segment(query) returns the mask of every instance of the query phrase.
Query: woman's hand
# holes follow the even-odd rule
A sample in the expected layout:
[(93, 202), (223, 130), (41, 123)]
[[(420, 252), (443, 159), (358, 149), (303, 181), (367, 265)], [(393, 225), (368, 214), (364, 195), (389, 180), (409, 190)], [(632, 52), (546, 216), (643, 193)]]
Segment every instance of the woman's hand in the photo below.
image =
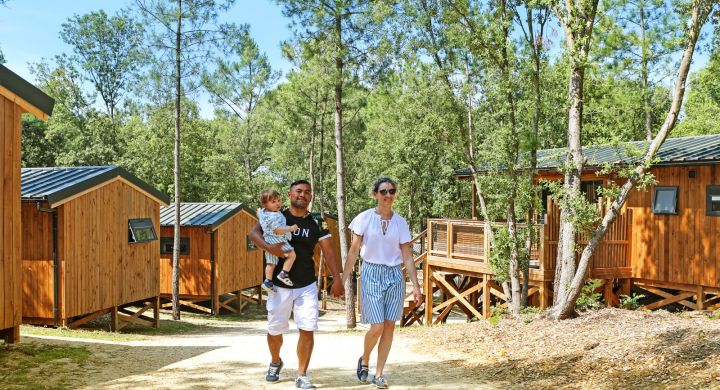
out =
[(413, 291), (414, 300), (415, 308), (416, 308), (423, 304), (425, 298), (421, 291), (419, 286), (416, 285)]

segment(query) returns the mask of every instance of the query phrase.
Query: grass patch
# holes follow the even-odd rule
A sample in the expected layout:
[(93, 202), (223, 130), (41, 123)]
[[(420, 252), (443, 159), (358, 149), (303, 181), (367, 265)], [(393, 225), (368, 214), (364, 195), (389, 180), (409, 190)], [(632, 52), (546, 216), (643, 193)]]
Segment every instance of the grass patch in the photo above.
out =
[(0, 384), (5, 388), (59, 389), (72, 387), (70, 383), (77, 373), (77, 369), (85, 363), (92, 353), (83, 347), (73, 347), (37, 344), (33, 343), (22, 343), (13, 345), (0, 345)]
[(122, 342), (142, 340), (149, 338), (142, 335), (121, 333), (89, 328), (72, 329), (64, 328), (54, 328), (38, 326), (25, 325), (21, 325), (21, 333), (25, 335), (36, 336), (48, 336), (74, 338)]
[(131, 324), (123, 328), (118, 332), (112, 332), (105, 330), (92, 327), (84, 327), (77, 329), (57, 328), (23, 325), (21, 327), (21, 333), (27, 335), (63, 337), (85, 339), (90, 339), (108, 341), (123, 342), (145, 340), (149, 339), (153, 336), (192, 334), (215, 331), (219, 328), (206, 324), (199, 324), (185, 321), (161, 320), (159, 328), (154, 328)]

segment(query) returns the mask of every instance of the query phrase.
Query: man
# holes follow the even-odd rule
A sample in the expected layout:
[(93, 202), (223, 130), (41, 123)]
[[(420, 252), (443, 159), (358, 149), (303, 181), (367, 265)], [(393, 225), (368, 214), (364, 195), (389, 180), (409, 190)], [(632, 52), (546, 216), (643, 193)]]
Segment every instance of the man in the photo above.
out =
[(283, 343), (283, 333), (289, 329), (289, 317), (292, 312), (299, 331), (299, 338), (297, 347), (298, 363), (298, 376), (295, 382), (297, 388), (306, 389), (315, 388), (307, 376), (307, 371), (314, 344), (314, 333), (317, 329), (318, 315), (318, 289), (314, 268), (313, 256), (315, 245), (319, 244), (334, 280), (331, 292), (334, 297), (343, 297), (344, 289), (336, 263), (329, 232), (321, 228), (308, 212), (308, 207), (312, 199), (312, 190), (310, 185), (305, 179), (291, 183), (289, 194), (290, 207), (283, 211), (288, 226), (295, 224), (299, 227), (292, 235), (290, 243), (296, 254), (296, 259), (290, 271), (290, 278), (293, 282), (293, 286), (288, 286), (276, 278), (282, 268), (284, 255), (281, 248), (282, 244), (269, 245), (263, 238), (260, 225), (256, 223), (250, 234), (250, 239), (260, 248), (280, 258), (279, 263), (274, 272), (273, 283), (277, 288), (276, 294), (269, 294), (267, 302), (268, 318), (268, 330), (267, 341), (271, 356), (271, 360), (266, 377), (267, 382), (277, 382), (283, 365), (280, 355), (280, 350)]

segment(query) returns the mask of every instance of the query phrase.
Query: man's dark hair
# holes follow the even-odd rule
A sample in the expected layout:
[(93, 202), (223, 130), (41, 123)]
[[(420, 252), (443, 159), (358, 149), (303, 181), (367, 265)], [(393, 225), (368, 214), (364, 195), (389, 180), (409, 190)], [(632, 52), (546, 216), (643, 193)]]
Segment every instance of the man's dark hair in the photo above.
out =
[(301, 179), (302, 180), (297, 180), (291, 183), (290, 185), (290, 189), (291, 189), (296, 186), (301, 184), (305, 184), (311, 187), (311, 185), (307, 180)]

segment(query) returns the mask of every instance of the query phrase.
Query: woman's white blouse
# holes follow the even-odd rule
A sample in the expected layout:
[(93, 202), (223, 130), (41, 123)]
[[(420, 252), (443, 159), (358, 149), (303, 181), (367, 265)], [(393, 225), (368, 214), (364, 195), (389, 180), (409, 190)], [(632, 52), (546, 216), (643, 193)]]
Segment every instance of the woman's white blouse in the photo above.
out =
[(383, 234), (381, 224), (381, 216), (375, 212), (375, 209), (370, 209), (361, 213), (354, 218), (348, 227), (354, 232), (352, 233), (364, 237), (360, 251), (360, 255), (364, 261), (390, 266), (395, 266), (402, 263), (402, 254), (399, 246), (412, 240), (409, 227), (405, 219), (395, 212), (393, 214), (387, 227), (386, 234)]

